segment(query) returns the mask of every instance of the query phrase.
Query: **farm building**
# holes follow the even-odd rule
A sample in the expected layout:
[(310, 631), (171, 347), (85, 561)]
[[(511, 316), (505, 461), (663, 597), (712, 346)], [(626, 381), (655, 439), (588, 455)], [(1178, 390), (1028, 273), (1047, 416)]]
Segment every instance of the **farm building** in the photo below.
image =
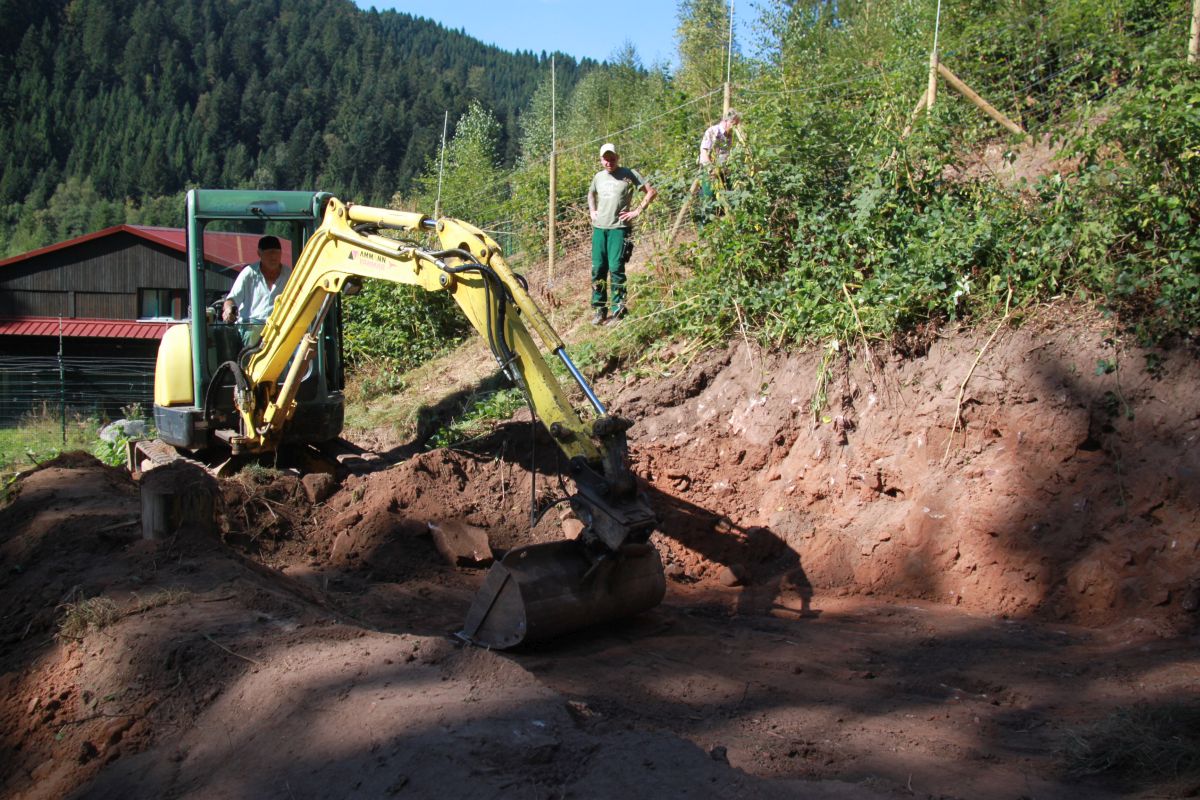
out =
[[(185, 229), (119, 225), (0, 261), (0, 422), (10, 422), (32, 410), (51, 408), (83, 414), (118, 414), (121, 407), (139, 401), (148, 411), (152, 396), (154, 362), (159, 341), (171, 322), (186, 319), (189, 313)], [(256, 260), (257, 234), (205, 232), (207, 302), (223, 297), (241, 267)], [(284, 261), (291, 264), (290, 243), (284, 242)]]

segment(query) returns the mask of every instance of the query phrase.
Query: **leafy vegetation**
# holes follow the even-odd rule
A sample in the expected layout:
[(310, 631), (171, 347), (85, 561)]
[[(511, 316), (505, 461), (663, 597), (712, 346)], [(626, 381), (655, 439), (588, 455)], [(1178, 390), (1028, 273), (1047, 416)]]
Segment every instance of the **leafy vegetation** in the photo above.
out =
[[(1009, 135), (943, 84), (933, 111), (914, 118), (912, 110), (926, 85), (934, 5), (923, 0), (766, 1), (751, 42), (732, 48), (733, 100), (745, 117), (746, 142), (733, 151), (717, 214), (634, 280), (636, 312), (616, 339), (632, 353), (680, 338), (714, 344), (736, 334), (774, 346), (816, 342), (827, 354), (848, 353), (863, 342), (892, 342), (912, 328), (989, 316), (1061, 295), (1100, 305), (1149, 342), (1200, 333), (1200, 150), (1200, 68), (1184, 61), (1189, 6), (1180, 0), (967, 0), (944, 12), (939, 39), (942, 62), (1030, 132), (1031, 140)], [(7, 0), (11, 68), (0, 106), (20, 111), (3, 130), (9, 245), (142, 214), (145, 222), (158, 213), (155, 198), (191, 183), (291, 186), (312, 184), (363, 200), (462, 216), (495, 233), (516, 263), (546, 252), (548, 161), (555, 150), (560, 230), (586, 230), (582, 198), (596, 164), (596, 145), (609, 138), (659, 188), (662, 198), (639, 223), (639, 234), (666, 233), (694, 185), (698, 136), (720, 112), (728, 5), (720, 0), (683, 0), (679, 5), (679, 66), (644, 65), (630, 45), (599, 66), (558, 58), (554, 92), (544, 56), (507, 56), (405, 15), (358, 12), (346, 3), (308, 0), (279, 12), (262, 1), (154, 6), (135, 0), (85, 0), (34, 7)], [(448, 299), (404, 287), (371, 285), (346, 303), (346, 341), (352, 366), (378, 376), (379, 387), (396, 386), (403, 371), (456, 344), (468, 331)], [(437, 147), (445, 108), (454, 122), (442, 172)], [(131, 20), (128, 47), (107, 36), (113, 15)]]
[(434, 432), (426, 442), (426, 448), (433, 449), (458, 445), (490, 432), (493, 421), (507, 419), (520, 408), (525, 405), (525, 397), (519, 389), (511, 388), (497, 391), (487, 391), (473, 394), (465, 399), (460, 414)]
[[(644, 342), (679, 328), (721, 338), (745, 325), (763, 342), (886, 340), (901, 329), (997, 311), (1011, 298), (1018, 304), (1064, 293), (1082, 293), (1125, 315), (1151, 337), (1190, 333), (1198, 326), (1196, 155), (1198, 70), (1183, 63), (1178, 8), (1134, 0), (1122, 3), (980, 2), (955, 12), (955, 18), (981, 21), (943, 28), (943, 58), (1002, 106), (1024, 108), (1031, 133), (1062, 135), (1082, 162), (1079, 173), (1052, 167), (1033, 182), (1011, 187), (990, 177), (972, 177), (965, 163), (983, 140), (1000, 138), (1013, 153), (1021, 141), (999, 136), (992, 123), (955, 95), (944, 96), (906, 139), (901, 133), (928, 68), (917, 57), (929, 47), (924, 7), (901, 0), (893, 3), (777, 4), (763, 31), (777, 44), (771, 62), (748, 90), (751, 143), (731, 165), (728, 211), (682, 252), (688, 278), (664, 288), (661, 305), (678, 309), (642, 330)], [(1004, 36), (995, 35), (996, 18), (1010, 21)]]

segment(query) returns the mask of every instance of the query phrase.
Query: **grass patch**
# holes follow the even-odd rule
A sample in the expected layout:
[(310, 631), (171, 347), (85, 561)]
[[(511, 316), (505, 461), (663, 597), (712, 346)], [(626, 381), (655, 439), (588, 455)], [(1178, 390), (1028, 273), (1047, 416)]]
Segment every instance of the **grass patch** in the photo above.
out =
[(1150, 785), (1200, 778), (1200, 705), (1169, 704), (1161, 705), (1140, 704), (1132, 707), (1118, 708), (1106, 717), (1090, 725), (1067, 730), (1059, 755), (1069, 775), (1076, 778), (1103, 775), (1116, 778), (1132, 785)]
[(0, 429), (0, 477), (6, 476), (25, 468), (34, 466), (54, 458), (65, 451), (90, 449), (97, 439), (98, 424), (95, 420), (77, 415), (68, 416), (64, 439), (64, 430), (61, 418), (50, 409), (45, 408), (38, 412), (26, 415), (17, 425)]
[(160, 590), (144, 598), (139, 595), (134, 613), (139, 613), (166, 606), (177, 605), (190, 601), (193, 595), (189, 590), (174, 587)]
[(117, 621), (122, 615), (121, 610), (115, 601), (105, 597), (96, 597), (62, 606), (64, 613), (59, 625), (58, 637), (62, 639), (81, 640), (89, 631), (100, 630)]
[(507, 419), (525, 404), (525, 398), (518, 388), (510, 388), (489, 392), (472, 393), (464, 401), (462, 413), (436, 431), (427, 441), (426, 446), (430, 449), (452, 446), (488, 434), (497, 422)]

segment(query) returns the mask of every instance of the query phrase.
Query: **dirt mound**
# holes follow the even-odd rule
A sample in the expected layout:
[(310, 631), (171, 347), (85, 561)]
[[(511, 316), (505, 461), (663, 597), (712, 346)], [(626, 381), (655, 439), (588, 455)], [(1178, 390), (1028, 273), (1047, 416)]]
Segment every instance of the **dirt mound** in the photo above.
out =
[[(402, 633), (409, 619), (392, 617), (392, 632), (375, 631), (332, 608), (346, 600), (335, 586), (322, 592), (240, 555), (243, 544), (185, 534), (158, 543), (139, 540), (136, 487), (127, 476), (89, 459), (69, 458), (26, 476), (14, 501), (2, 511), (4, 568), (17, 578), (3, 588), (5, 650), (0, 698), (3, 796), (17, 798), (257, 797), (434, 795), (501, 798), (515, 791), (550, 797), (569, 784), (587, 786), (587, 795), (628, 796), (647, 790), (666, 795), (680, 787), (727, 797), (785, 797), (789, 787), (750, 777), (673, 734), (611, 725), (580, 703), (570, 703), (514, 662), (491, 652), (463, 648), (447, 638)], [(813, 787), (819, 797), (847, 797), (839, 783)], [(252, 487), (271, 492), (291, 484), (285, 475)], [(247, 489), (226, 486), (226, 495), (241, 496)], [(637, 773), (619, 768), (631, 762), (644, 765)], [(442, 463), (431, 453), (426, 469)]]
[[(23, 476), (0, 516), (0, 726), (0, 796), (18, 798), (427, 796), (972, 797), (1099, 797), (1145, 790), (1185, 797), (1200, 780), (1195, 772), (1086, 772), (1118, 759), (1088, 734), (1133, 718), (1152, 721), (1157, 741), (1190, 741), (1172, 725), (1183, 697), (1194, 697), (1200, 511), (1196, 359), (1187, 353), (1126, 347), (1092, 321), (1053, 328), (1030, 325), (1000, 332), (927, 333), (907, 357), (846, 358), (823, 375), (817, 354), (765, 354), (740, 348), (706, 354), (663, 382), (606, 380), (599, 390), (614, 411), (633, 417), (631, 456), (662, 522), (654, 538), (672, 579), (664, 606), (640, 617), (506, 655), (461, 648), (453, 638), (484, 573), (448, 565), (433, 545), (429, 525), (453, 521), (486, 529), (496, 550), (559, 538), (565, 513), (554, 446), (538, 425), (517, 418), (462, 449), (434, 451), (345, 479), (340, 485), (259, 469), (222, 483), (217, 534), (189, 527), (159, 541), (140, 540), (138, 485), (81, 453)], [(817, 417), (810, 412), (815, 379), (831, 401)], [(1063, 754), (1081, 743), (1089, 753), (1082, 767)], [(531, 529), (530, 504), (544, 513)]]
[(536, 507), (542, 511), (566, 496), (566, 487), (558, 480), (557, 448), (542, 428), (526, 422), (510, 422), (468, 448), (421, 453), (388, 469), (350, 477), (316, 514), (307, 534), (316, 556), (312, 565), (368, 570), (377, 577), (395, 580), (411, 574), (414, 569), (426, 572), (443, 563), (429, 538), (429, 527), (445, 520), (457, 520), (487, 530), (493, 549), (501, 552), (525, 544), (562, 538), (558, 525), (563, 512), (545, 513), (537, 526), (530, 528), (530, 509), (536, 493)]
[[(688, 386), (688, 398), (661, 408), (661, 388), (633, 385), (616, 398), (614, 410), (640, 419), (634, 451), (637, 468), (649, 481), (664, 521), (659, 546), (690, 578), (711, 578), (727, 565), (751, 576), (758, 602), (771, 603), (777, 586), (790, 598), (807, 593), (861, 593), (936, 600), (995, 615), (1044, 617), (1097, 625), (1137, 616), (1167, 632), (1192, 628), (1200, 591), (1196, 554), (1200, 546), (1200, 454), (1194, 446), (1200, 424), (1193, 397), (1200, 378), (1196, 360), (1187, 351), (1145, 351), (1123, 345), (1097, 327), (1078, 324), (1052, 331), (1035, 326), (1002, 332), (980, 356), (986, 334), (940, 337), (918, 359), (844, 360), (826, 379), (830, 407), (814, 417), (809, 407), (820, 365), (819, 355), (765, 355), (738, 348), (721, 361), (696, 364), (676, 385)], [(968, 377), (955, 427), (958, 389)]]

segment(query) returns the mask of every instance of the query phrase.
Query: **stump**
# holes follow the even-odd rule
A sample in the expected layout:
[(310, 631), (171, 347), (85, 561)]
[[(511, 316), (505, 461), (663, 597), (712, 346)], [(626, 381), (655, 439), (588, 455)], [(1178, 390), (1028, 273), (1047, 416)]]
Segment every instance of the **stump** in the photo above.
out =
[(156, 468), (145, 473), (140, 484), (142, 516), (142, 534), (144, 539), (157, 540), (173, 535), (185, 526), (198, 532), (211, 533), (216, 529), (216, 504), (217, 486), (215, 480), (200, 466), (180, 460)]

